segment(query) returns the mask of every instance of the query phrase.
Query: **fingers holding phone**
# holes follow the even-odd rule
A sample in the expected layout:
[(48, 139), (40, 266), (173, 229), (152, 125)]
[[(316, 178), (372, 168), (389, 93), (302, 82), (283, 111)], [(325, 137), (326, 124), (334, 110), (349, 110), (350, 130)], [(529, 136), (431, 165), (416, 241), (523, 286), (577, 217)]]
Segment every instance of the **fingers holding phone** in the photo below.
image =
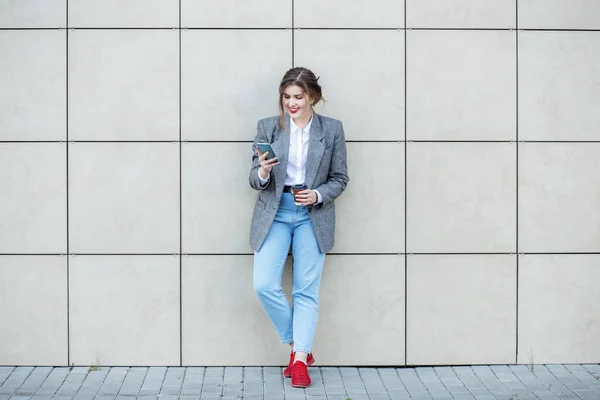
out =
[(259, 162), (261, 166), (259, 171), (260, 175), (263, 179), (267, 179), (273, 167), (280, 164), (279, 163), (277, 158), (270, 147), (266, 149), (264, 147), (262, 152), (260, 147), (257, 147), (257, 151), (259, 156)]

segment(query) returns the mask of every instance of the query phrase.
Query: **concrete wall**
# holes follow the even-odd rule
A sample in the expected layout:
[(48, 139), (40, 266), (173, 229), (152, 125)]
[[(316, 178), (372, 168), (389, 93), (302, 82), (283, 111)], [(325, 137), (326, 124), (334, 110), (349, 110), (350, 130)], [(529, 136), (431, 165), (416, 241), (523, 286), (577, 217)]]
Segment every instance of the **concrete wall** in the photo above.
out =
[[(337, 243), (325, 263), (320, 319), (314, 349), (320, 365), (409, 365), (498, 363), (600, 362), (600, 212), (600, 2), (593, 0), (441, 0), (374, 0), (361, 2), (308, 0), (201, 1), (191, 0), (72, 1), (58, 0), (0, 0), (0, 364), (211, 365), (283, 365), (287, 357), (253, 292), (249, 225), (255, 194), (246, 183), (257, 119), (277, 114), (277, 85), (284, 72), (295, 64), (310, 67), (320, 76), (328, 103), (317, 111), (344, 120), (348, 142), (350, 185), (338, 203)], [(289, 292), (289, 268), (284, 279)]]

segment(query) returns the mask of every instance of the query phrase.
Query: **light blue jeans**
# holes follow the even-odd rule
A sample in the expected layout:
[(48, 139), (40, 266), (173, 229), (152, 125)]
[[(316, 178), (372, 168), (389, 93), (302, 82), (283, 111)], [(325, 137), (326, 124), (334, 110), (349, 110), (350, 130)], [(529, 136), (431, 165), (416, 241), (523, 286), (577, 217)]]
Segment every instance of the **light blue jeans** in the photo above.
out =
[[(312, 224), (305, 206), (295, 206), (292, 193), (283, 193), (276, 217), (260, 250), (254, 254), (254, 288), (282, 343), (294, 343), (294, 351), (310, 353), (317, 323), (319, 290), (325, 257), (325, 253), (320, 252)], [(282, 274), (291, 243), (294, 262), (293, 269), (293, 310), (283, 293), (281, 283)]]

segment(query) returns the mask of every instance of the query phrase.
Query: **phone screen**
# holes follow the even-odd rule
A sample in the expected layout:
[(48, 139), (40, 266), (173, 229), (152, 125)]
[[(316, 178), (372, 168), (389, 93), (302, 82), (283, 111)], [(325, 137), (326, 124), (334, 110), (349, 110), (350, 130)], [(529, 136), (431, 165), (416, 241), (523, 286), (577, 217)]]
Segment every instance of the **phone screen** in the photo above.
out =
[(270, 153), (267, 155), (267, 159), (271, 159), (275, 157), (276, 157), (272, 148), (269, 143), (257, 143), (257, 146), (261, 153), (264, 153), (268, 151)]

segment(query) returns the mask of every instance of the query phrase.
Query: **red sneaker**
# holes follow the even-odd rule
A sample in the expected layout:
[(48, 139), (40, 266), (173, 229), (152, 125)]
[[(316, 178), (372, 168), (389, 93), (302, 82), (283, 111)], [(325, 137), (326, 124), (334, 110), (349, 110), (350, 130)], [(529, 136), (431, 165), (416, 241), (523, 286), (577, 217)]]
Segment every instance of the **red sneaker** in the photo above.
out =
[(308, 373), (308, 366), (304, 362), (297, 360), (292, 366), (292, 373), (291, 386), (299, 388), (305, 388), (309, 386), (311, 382), (310, 377)]
[[(294, 352), (292, 351), (290, 355), (290, 359), (287, 367), (284, 369), (283, 374), (285, 378), (291, 378), (292, 376), (292, 367), (294, 360)], [(310, 366), (314, 364), (315, 360), (312, 353), (310, 353), (307, 358), (307, 362), (308, 366)]]

